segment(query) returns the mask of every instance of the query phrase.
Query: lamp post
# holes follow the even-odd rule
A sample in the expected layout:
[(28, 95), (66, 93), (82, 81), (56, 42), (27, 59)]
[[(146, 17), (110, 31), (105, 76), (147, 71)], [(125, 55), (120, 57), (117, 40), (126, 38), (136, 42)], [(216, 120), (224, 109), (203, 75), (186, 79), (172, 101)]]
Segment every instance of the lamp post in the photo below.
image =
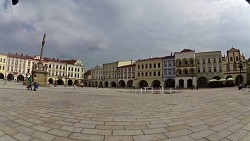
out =
[(245, 66), (246, 62), (244, 62), (240, 60), (239, 61), (237, 64), (240, 70), (240, 73), (239, 84), (243, 83), (242, 82), (242, 78), (241, 80), (242, 75), (241, 75), (243, 67)]

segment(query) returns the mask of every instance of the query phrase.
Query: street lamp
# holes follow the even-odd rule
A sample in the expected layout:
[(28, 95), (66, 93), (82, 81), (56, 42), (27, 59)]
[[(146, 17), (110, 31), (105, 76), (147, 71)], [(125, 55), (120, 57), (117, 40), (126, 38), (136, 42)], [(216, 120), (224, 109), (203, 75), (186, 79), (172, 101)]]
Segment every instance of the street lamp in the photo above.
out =
[(239, 61), (237, 64), (240, 70), (240, 73), (239, 84), (243, 83), (242, 82), (241, 76), (242, 77), (241, 73), (243, 68), (246, 64), (247, 63), (240, 60)]

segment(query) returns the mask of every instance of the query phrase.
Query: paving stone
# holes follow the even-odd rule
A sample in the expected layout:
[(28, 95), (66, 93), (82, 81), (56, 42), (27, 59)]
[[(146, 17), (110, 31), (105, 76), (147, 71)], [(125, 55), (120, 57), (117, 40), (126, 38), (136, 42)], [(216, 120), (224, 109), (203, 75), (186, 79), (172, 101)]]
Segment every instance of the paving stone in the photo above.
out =
[(24, 126), (29, 127), (33, 126), (34, 124), (30, 122), (20, 119), (14, 121)]
[(19, 141), (15, 139), (8, 135), (5, 135), (0, 137), (0, 141)]
[(22, 133), (18, 133), (14, 135), (13, 134), (13, 138), (14, 138), (20, 141), (30, 141), (33, 137), (27, 135)]
[(144, 129), (148, 129), (146, 125), (125, 125), (125, 129), (127, 130), (140, 129), (140, 130)]
[(167, 137), (163, 134), (151, 134), (149, 135), (141, 135), (133, 136), (134, 141), (153, 141), (157, 140), (166, 139)]
[(168, 127), (168, 125), (164, 124), (150, 124), (146, 126), (149, 128), (157, 128)]
[(69, 138), (78, 139), (84, 141), (103, 141), (104, 140), (104, 136), (100, 135), (94, 135), (86, 134), (76, 133), (72, 133), (69, 137)]
[(30, 128), (43, 132), (46, 132), (50, 130), (52, 128), (50, 128), (43, 126), (39, 125), (35, 125)]
[(23, 126), (18, 126), (20, 127), (16, 127), (15, 129), (22, 133), (26, 134), (27, 135), (32, 135), (35, 131), (36, 130)]
[(165, 133), (165, 136), (166, 134), (169, 138), (173, 138), (181, 136), (188, 135), (192, 133), (193, 132), (187, 129), (181, 129), (183, 130), (174, 131)]
[(179, 137), (174, 138), (159, 140), (160, 141), (193, 141), (195, 140), (188, 136), (181, 136)]
[(118, 135), (122, 136), (127, 135), (141, 135), (144, 133), (140, 130), (113, 130), (113, 135)]
[(246, 134), (242, 139), (241, 137), (240, 141), (250, 141), (250, 133)]
[(60, 129), (67, 131), (73, 132), (77, 132), (80, 133), (82, 129), (83, 128), (79, 128), (71, 126), (62, 126)]
[(95, 124), (86, 124), (76, 123), (72, 126), (82, 128), (94, 129), (96, 126)]
[(102, 135), (112, 135), (112, 130), (104, 130), (90, 129), (84, 129), (80, 132), (82, 133), (89, 134), (96, 134), (99, 135), (97, 134)]
[(74, 139), (66, 138), (62, 137), (57, 137), (52, 141), (80, 141), (82, 140)]
[(216, 133), (213, 131), (208, 129), (206, 130), (201, 131), (188, 135), (191, 137), (195, 139), (200, 139), (204, 137), (206, 137), (210, 135)]
[(46, 122), (40, 125), (50, 128), (53, 128), (58, 129), (64, 125), (61, 125), (50, 122)]
[(171, 132), (172, 131), (180, 130), (190, 128), (190, 126), (186, 124), (181, 124), (183, 125), (179, 125), (168, 127), (166, 127), (167, 130)]
[(233, 132), (237, 131), (238, 130), (244, 126), (241, 124), (235, 124), (231, 126), (226, 129), (227, 130)]
[(31, 136), (38, 139), (46, 141), (53, 141), (53, 140), (56, 136), (41, 132), (37, 131), (39, 132), (36, 132), (32, 135)]
[(9, 135), (13, 135), (19, 132), (13, 128), (12, 128), (8, 126), (4, 126), (6, 127), (1, 127), (1, 130), (5, 133)]
[[(96, 129), (106, 130), (104, 129), (109, 130), (121, 129), (125, 129), (125, 126), (117, 125), (119, 126), (105, 125), (96, 125), (96, 126), (95, 130)], [(144, 126), (145, 126), (145, 125), (144, 124)]]
[(104, 141), (134, 141), (132, 137), (133, 136), (105, 136), (105, 137)]
[(221, 131), (210, 135), (206, 137), (205, 138), (212, 141), (219, 141), (224, 138), (225, 138), (231, 134), (233, 133), (229, 131)]
[(234, 141), (237, 141), (244, 137), (248, 132), (245, 130), (239, 130), (235, 132), (234, 133), (227, 137), (227, 139)]

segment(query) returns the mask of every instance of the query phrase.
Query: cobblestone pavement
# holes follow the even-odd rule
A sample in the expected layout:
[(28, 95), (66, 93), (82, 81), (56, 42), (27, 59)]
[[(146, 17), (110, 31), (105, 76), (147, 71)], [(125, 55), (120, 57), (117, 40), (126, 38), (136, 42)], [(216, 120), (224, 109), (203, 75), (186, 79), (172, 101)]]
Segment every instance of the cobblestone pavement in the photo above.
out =
[(125, 90), (116, 91), (112, 89), (78, 88), (75, 89), (71, 87), (41, 88), (37, 91), (26, 91), (24, 86), (18, 85), (15, 90), (14, 87), (0, 86), (0, 141), (81, 141), (177, 141), (250, 141), (250, 92), (244, 91), (238, 91), (236, 87), (234, 88), (190, 90), (186, 90), (173, 94), (140, 94), (130, 93)]

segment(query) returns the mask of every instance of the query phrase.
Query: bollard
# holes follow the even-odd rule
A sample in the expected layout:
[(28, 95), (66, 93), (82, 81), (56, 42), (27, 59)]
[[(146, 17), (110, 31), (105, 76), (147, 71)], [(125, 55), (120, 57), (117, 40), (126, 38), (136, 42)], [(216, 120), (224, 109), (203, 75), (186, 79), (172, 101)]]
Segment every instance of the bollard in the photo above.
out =
[(152, 86), (151, 93), (153, 93), (153, 88)]
[(172, 92), (172, 88), (171, 87), (169, 91), (171, 95)]
[(142, 88), (140, 89), (141, 91), (141, 95), (142, 93)]
[(162, 94), (164, 94), (164, 87), (161, 87)]

